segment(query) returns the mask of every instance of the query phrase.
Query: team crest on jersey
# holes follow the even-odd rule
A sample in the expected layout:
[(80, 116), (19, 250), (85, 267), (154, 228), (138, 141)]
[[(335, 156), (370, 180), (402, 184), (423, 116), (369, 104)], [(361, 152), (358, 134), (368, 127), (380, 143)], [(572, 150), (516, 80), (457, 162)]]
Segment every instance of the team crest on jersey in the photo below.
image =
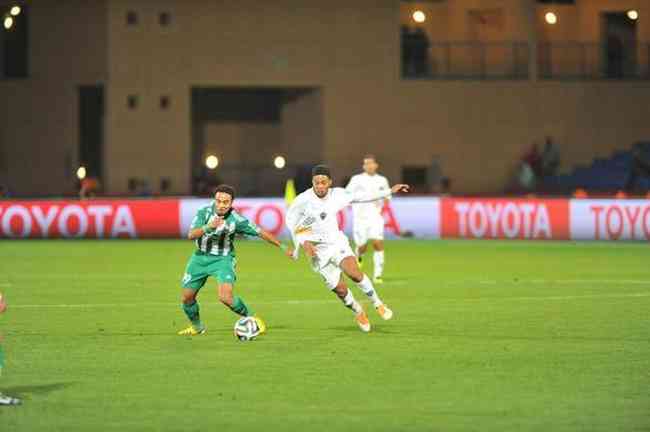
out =
[(328, 213), (323, 212), (319, 214), (321, 215), (320, 216), (321, 220), (324, 220), (326, 218), (327, 214)]

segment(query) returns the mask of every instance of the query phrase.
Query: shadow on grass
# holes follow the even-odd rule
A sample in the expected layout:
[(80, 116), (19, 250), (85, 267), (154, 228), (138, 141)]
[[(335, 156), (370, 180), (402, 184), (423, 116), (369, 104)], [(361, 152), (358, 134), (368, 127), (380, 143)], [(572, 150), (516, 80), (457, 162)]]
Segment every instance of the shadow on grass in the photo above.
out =
[(62, 390), (74, 384), (73, 382), (60, 382), (58, 383), (42, 384), (32, 385), (28, 385), (8, 387), (2, 389), (4, 393), (17, 397), (21, 398), (25, 398), (26, 395), (35, 394), (47, 394), (55, 391)]

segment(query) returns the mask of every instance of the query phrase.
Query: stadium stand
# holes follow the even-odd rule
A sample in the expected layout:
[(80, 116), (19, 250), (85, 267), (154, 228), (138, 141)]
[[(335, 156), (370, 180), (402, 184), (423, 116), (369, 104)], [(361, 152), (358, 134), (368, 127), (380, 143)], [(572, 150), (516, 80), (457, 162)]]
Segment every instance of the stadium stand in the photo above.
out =
[[(565, 194), (578, 189), (584, 189), (591, 192), (613, 192), (623, 190), (647, 193), (650, 189), (650, 172), (637, 166), (639, 160), (644, 161), (650, 161), (650, 141), (636, 143), (632, 149), (616, 151), (608, 158), (595, 158), (589, 166), (576, 166), (571, 173), (545, 177), (542, 182), (542, 188), (544, 192)], [(638, 149), (638, 156), (635, 158), (634, 149)]]

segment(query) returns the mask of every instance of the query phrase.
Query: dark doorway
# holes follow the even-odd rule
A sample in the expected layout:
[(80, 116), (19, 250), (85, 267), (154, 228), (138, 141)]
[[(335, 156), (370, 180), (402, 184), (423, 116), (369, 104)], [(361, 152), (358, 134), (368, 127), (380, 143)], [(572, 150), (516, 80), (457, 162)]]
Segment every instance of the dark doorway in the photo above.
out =
[(96, 178), (101, 181), (103, 173), (103, 165), (102, 161), (103, 151), (104, 129), (104, 89), (102, 85), (97, 85), (93, 86), (79, 86), (79, 163), (85, 167), (88, 177)]
[[(29, 6), (24, 4), (16, 5), (5, 5), (0, 6), (0, 79), (10, 79), (27, 78), (29, 73)], [(18, 13), (12, 11), (17, 8)]]
[(317, 88), (251, 87), (194, 87), (191, 91), (192, 117), (192, 194), (207, 196), (219, 182), (235, 185), (239, 196), (282, 196), (287, 179), (294, 179), (298, 190), (302, 189), (305, 172), (322, 159), (323, 136), (321, 91)]
[(636, 20), (630, 19), (626, 12), (607, 12), (602, 14), (602, 41), (604, 65), (604, 74), (607, 78), (616, 79), (631, 78), (637, 76), (637, 57), (636, 53), (637, 47), (637, 35)]

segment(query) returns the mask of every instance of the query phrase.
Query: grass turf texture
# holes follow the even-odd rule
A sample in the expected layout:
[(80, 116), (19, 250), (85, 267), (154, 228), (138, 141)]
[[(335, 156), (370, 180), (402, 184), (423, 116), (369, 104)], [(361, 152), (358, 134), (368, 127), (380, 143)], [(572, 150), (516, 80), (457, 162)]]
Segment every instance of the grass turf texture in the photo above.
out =
[[(515, 242), (434, 242), (406, 241), (388, 243), (386, 283), (378, 290), (397, 315), (392, 322), (383, 322), (370, 310), (373, 333), (360, 333), (350, 312), (342, 307), (304, 261), (292, 263), (279, 252), (258, 242), (239, 242), (237, 291), (269, 323), (269, 333), (254, 342), (240, 343), (231, 332), (237, 317), (216, 302), (215, 283), (211, 280), (199, 297), (207, 335), (192, 339), (174, 334), (187, 323), (178, 303), (180, 277), (193, 244), (188, 241), (4, 241), (0, 241), (0, 289), (6, 293), (10, 308), (0, 319), (7, 362), (0, 389), (25, 399), (22, 407), (0, 407), (1, 431), (192, 431), (196, 430), (281, 431), (292, 430), (455, 431), (476, 430), (603, 431), (650, 430), (650, 289), (647, 244)], [(366, 298), (355, 288), (356, 299)]]

